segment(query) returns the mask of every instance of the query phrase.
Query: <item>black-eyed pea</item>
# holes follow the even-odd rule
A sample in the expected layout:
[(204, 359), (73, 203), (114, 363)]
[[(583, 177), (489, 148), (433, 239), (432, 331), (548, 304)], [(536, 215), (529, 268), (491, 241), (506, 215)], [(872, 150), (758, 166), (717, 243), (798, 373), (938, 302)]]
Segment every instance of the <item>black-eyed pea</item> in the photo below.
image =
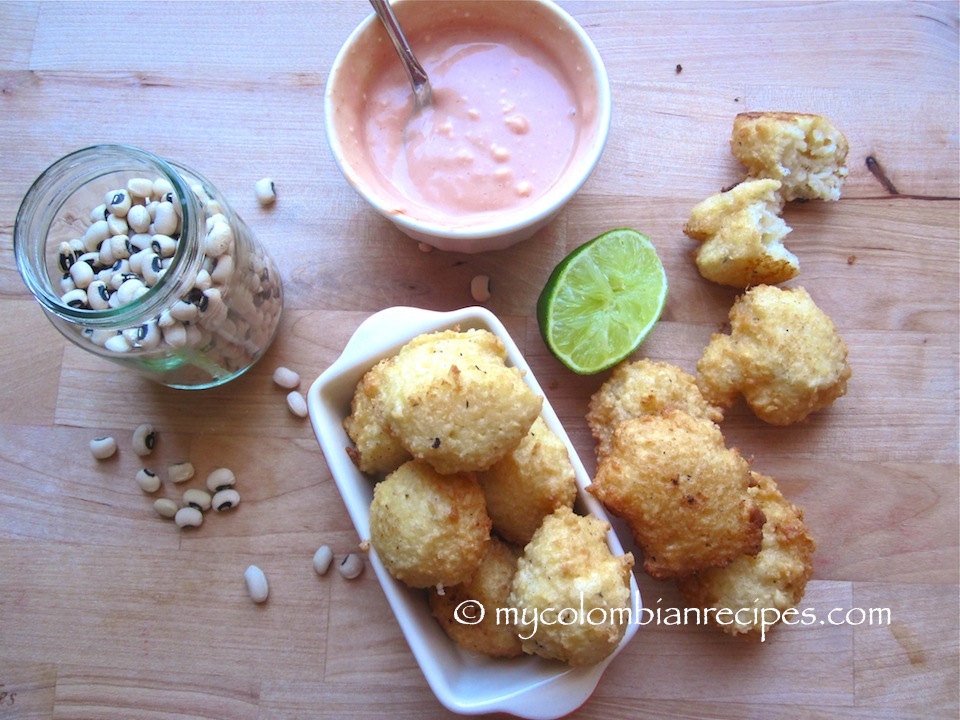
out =
[(86, 289), (93, 280), (95, 274), (91, 265), (84, 261), (74, 263), (70, 268), (69, 272), (77, 288)]
[(129, 352), (133, 349), (133, 347), (126, 337), (121, 333), (115, 334), (106, 341), (103, 346), (105, 349), (111, 352), (121, 354)]
[(203, 330), (196, 325), (188, 323), (184, 325), (186, 333), (186, 347), (197, 348), (204, 346), (208, 339)]
[(136, 339), (130, 344), (140, 348), (149, 350), (157, 347), (162, 339), (162, 334), (156, 320), (152, 320), (136, 328)]
[(283, 388), (290, 390), (296, 389), (299, 385), (301, 381), (300, 375), (291, 369), (282, 366), (275, 369), (272, 378), (275, 384)]
[(110, 236), (110, 232), (106, 219), (93, 222), (83, 236), (83, 242), (85, 251), (90, 252), (98, 251), (100, 244)]
[(128, 223), (125, 217), (120, 217), (111, 213), (107, 218), (108, 229), (111, 235), (120, 235), (127, 234), (129, 229)]
[(291, 413), (301, 418), (307, 417), (308, 413), (308, 408), (304, 397), (299, 391), (291, 391), (286, 397), (287, 406)]
[(363, 572), (364, 564), (362, 557), (356, 553), (350, 553), (344, 557), (339, 566), (339, 571), (342, 576), (347, 579), (353, 579), (357, 577)]
[(162, 202), (157, 206), (155, 215), (152, 226), (154, 234), (161, 234), (170, 236), (177, 231), (179, 224), (179, 219), (174, 208), (173, 202)]
[(87, 294), (86, 290), (75, 287), (75, 289), (68, 291), (61, 296), (61, 303), (70, 307), (78, 309), (87, 307)]
[(313, 566), (318, 575), (324, 576), (329, 569), (333, 559), (333, 554), (331, 549), (326, 545), (322, 545), (315, 553), (312, 560)]
[(139, 178), (131, 178), (127, 183), (127, 189), (132, 198), (142, 200), (151, 196), (154, 182), (147, 178), (137, 177)]
[(146, 206), (140, 205), (134, 205), (129, 211), (126, 219), (129, 229), (136, 233), (146, 233), (152, 220), (149, 211)]
[(65, 273), (69, 271), (71, 266), (77, 261), (78, 256), (67, 240), (59, 243), (58, 252), (58, 268)]
[(231, 488), (218, 491), (212, 498), (211, 503), (213, 508), (220, 513), (237, 507), (240, 503), (240, 496), (238, 492)]
[(273, 204), (276, 200), (277, 196), (275, 182), (270, 178), (263, 178), (255, 183), (255, 195), (257, 200), (261, 206), (268, 206)]
[(145, 250), (151, 247), (153, 235), (147, 232), (139, 232), (129, 236), (131, 246), (137, 251)]
[(219, 257), (225, 254), (230, 248), (233, 238), (233, 233), (228, 223), (224, 222), (218, 222), (213, 224), (206, 236), (204, 244), (204, 252), (207, 256), (214, 257)]
[(89, 443), (89, 449), (94, 458), (101, 460), (112, 457), (117, 452), (117, 444), (114, 438), (109, 436), (92, 439)]
[(245, 581), (249, 596), (256, 603), (261, 603), (267, 600), (269, 592), (269, 588), (266, 576), (260, 568), (254, 565), (250, 565), (246, 570), (244, 574)]
[(193, 464), (188, 461), (172, 464), (168, 468), (168, 476), (171, 481), (176, 484), (182, 483), (188, 481), (194, 476), (195, 472)]
[(162, 334), (164, 342), (172, 348), (177, 349), (185, 347), (187, 343), (187, 334), (186, 327), (181, 323), (174, 321), (173, 325), (162, 329)]
[(121, 285), (117, 288), (116, 294), (118, 298), (118, 302), (122, 305), (128, 304), (138, 298), (143, 293), (140, 293), (141, 289), (147, 289), (143, 281), (138, 277), (129, 277), (123, 281)]
[(236, 481), (235, 475), (231, 469), (224, 467), (220, 467), (212, 471), (208, 476), (205, 483), (208, 490), (213, 493), (217, 493), (220, 491), (231, 488), (235, 485)]
[(140, 488), (147, 493), (152, 493), (157, 491), (161, 485), (161, 481), (158, 475), (148, 468), (141, 468), (136, 474), (135, 479)]
[(203, 519), (202, 512), (196, 508), (191, 506), (179, 508), (174, 516), (174, 520), (177, 525), (182, 528), (189, 527), (198, 527), (202, 525)]
[(105, 198), (106, 207), (109, 212), (118, 217), (124, 218), (129, 210), (132, 204), (130, 193), (125, 189), (119, 189), (107, 192)]
[(182, 300), (177, 300), (170, 308), (170, 314), (172, 318), (181, 322), (192, 322), (197, 319), (199, 310), (196, 304)]
[(133, 249), (129, 236), (123, 232), (112, 236), (109, 240), (109, 252), (113, 259), (111, 263), (121, 259), (128, 259)]
[(224, 285), (228, 284), (233, 274), (234, 266), (234, 262), (232, 256), (226, 254), (216, 258), (216, 263), (213, 269), (210, 273), (213, 283), (217, 285)]
[(60, 279), (59, 284), (61, 291), (61, 295), (65, 295), (70, 292), (77, 289), (77, 287), (71, 275), (67, 271)]
[(471, 295), (476, 302), (485, 303), (491, 298), (490, 285), (490, 280), (489, 276), (483, 275), (478, 275), (473, 278), (471, 282)]
[(154, 198), (161, 197), (169, 193), (172, 193), (174, 189), (172, 184), (165, 178), (161, 177), (154, 180), (150, 196)]
[(194, 287), (202, 291), (206, 291), (212, 287), (212, 280), (208, 271), (204, 269), (202, 269), (198, 272)]
[(212, 498), (210, 494), (203, 490), (194, 488), (186, 490), (183, 494), (183, 503), (188, 506), (193, 507), (201, 511), (209, 510), (211, 506)]
[(141, 273), (144, 283), (149, 287), (154, 286), (162, 275), (164, 271), (161, 257), (153, 252), (151, 252), (143, 258), (141, 264)]
[(101, 280), (93, 280), (88, 286), (86, 291), (87, 295), (87, 305), (94, 310), (101, 310), (109, 308), (110, 291), (107, 285)]
[(154, 509), (157, 514), (165, 518), (174, 519), (180, 507), (174, 500), (167, 498), (158, 498), (153, 504)]
[(157, 434), (153, 426), (148, 423), (142, 423), (134, 431), (132, 437), (132, 444), (134, 452), (141, 457), (149, 455), (153, 451), (156, 442)]
[(154, 253), (164, 258), (170, 258), (175, 254), (177, 247), (177, 241), (168, 235), (160, 234), (154, 234), (151, 238), (150, 246)]
[(93, 223), (106, 219), (109, 214), (106, 204), (101, 204), (93, 209), (90, 214), (90, 221)]

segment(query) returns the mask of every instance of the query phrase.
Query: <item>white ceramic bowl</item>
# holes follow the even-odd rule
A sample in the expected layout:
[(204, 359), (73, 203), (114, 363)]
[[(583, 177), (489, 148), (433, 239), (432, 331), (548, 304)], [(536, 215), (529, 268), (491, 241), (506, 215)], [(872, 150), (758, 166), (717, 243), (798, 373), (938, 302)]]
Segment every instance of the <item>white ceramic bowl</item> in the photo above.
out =
[[(424, 594), (392, 578), (371, 547), (369, 559), (403, 633), (432, 690), (444, 707), (461, 714), (504, 712), (525, 718), (554, 719), (572, 712), (590, 697), (607, 665), (636, 633), (642, 605), (638, 587), (631, 573), (631, 603), (634, 617), (615, 653), (595, 666), (574, 668), (562, 663), (531, 656), (506, 660), (485, 658), (463, 651), (448, 638), (431, 615)], [(376, 313), (361, 324), (339, 357), (311, 386), (308, 393), (309, 416), (329, 467), (360, 538), (369, 539), (369, 509), (375, 483), (357, 469), (344, 450), (351, 444), (342, 426), (358, 381), (377, 361), (396, 354), (405, 343), (421, 333), (450, 329), (484, 328), (498, 336), (506, 345), (509, 363), (525, 372), (525, 380), (535, 393), (545, 395), (502, 323), (485, 308), (473, 307), (445, 313), (396, 306)], [(566, 445), (576, 473), (578, 491), (577, 510), (610, 521), (601, 503), (584, 490), (591, 481), (556, 415), (544, 397), (542, 418)], [(608, 545), (615, 556), (623, 553), (622, 546), (613, 529), (607, 535)]]
[(393, 222), (406, 235), (440, 249), (470, 253), (504, 248), (526, 239), (550, 222), (588, 178), (601, 156), (609, 131), (611, 107), (610, 86), (604, 64), (588, 34), (567, 12), (549, 0), (514, 0), (506, 3), (487, 0), (399, 0), (393, 5), (416, 53), (416, 36), (445, 25), (446, 19), (484, 13), (484, 21), (495, 26), (498, 22), (529, 34), (545, 46), (563, 76), (567, 78), (581, 124), (573, 154), (557, 181), (543, 194), (518, 207), (467, 216), (448, 214), (412, 201), (379, 171), (364, 134), (365, 88), (382, 72), (383, 62), (401, 63), (378, 20), (372, 13), (350, 35), (335, 60), (329, 74), (325, 94), (325, 128), (331, 151), (346, 180), (374, 209)]

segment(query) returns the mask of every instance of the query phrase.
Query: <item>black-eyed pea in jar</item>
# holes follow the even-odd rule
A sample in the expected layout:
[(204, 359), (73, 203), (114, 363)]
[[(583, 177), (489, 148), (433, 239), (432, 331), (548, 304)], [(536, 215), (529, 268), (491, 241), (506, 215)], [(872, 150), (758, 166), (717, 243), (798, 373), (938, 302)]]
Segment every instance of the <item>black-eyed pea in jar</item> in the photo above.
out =
[(283, 303), (282, 279), (273, 261), (220, 192), (198, 172), (139, 149), (115, 145), (99, 145), (74, 152), (53, 164), (36, 180), (23, 199), (14, 227), (14, 246), (19, 272), (52, 323), (71, 341), (93, 353), (133, 369), (162, 384), (180, 388), (206, 388), (222, 384), (246, 371), (265, 353), (277, 331)]

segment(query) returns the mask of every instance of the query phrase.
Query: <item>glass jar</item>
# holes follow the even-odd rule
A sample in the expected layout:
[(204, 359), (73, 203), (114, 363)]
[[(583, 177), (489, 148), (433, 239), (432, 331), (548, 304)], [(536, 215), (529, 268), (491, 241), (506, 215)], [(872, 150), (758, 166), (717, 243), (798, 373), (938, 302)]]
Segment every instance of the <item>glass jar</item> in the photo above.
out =
[(267, 350), (277, 331), (282, 308), (282, 283), (276, 267), (247, 226), (210, 182), (194, 171), (136, 148), (116, 145), (99, 145), (70, 153), (45, 170), (27, 192), (18, 213), (14, 231), (14, 251), (21, 276), (55, 327), (67, 338), (84, 349), (132, 369), (161, 384), (177, 388), (209, 388), (227, 382), (250, 368)]

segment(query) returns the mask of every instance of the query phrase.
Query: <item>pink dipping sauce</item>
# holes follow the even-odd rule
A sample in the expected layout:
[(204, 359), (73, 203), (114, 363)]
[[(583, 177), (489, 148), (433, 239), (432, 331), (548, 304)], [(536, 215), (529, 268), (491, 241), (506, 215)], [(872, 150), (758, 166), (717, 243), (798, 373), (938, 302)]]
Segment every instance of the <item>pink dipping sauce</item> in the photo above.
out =
[(424, 206), (454, 217), (507, 210), (537, 199), (558, 179), (575, 152), (581, 123), (579, 107), (568, 81), (544, 49), (529, 38), (507, 28), (468, 27), (455, 29), (445, 28), (409, 39), (430, 80), (434, 97), (431, 106), (415, 113), (411, 88), (398, 58), (369, 84), (360, 121), (371, 163), (399, 193), (421, 209), (398, 205), (395, 212), (422, 215)]

